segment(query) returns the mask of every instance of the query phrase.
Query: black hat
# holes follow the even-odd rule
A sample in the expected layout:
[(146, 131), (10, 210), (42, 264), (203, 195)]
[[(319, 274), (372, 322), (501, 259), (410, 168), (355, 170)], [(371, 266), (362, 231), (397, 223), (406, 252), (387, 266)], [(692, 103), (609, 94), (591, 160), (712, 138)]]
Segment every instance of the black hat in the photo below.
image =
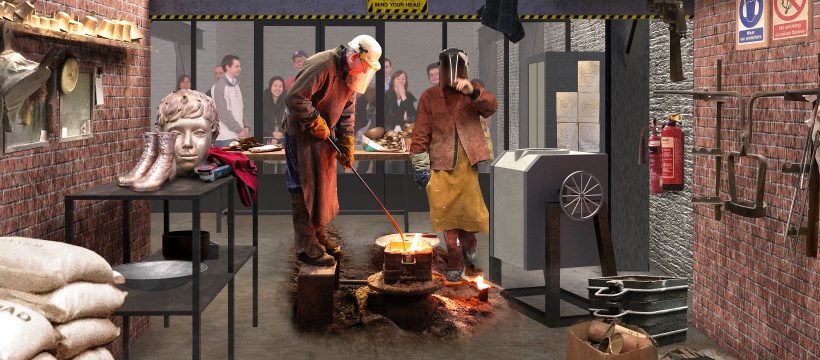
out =
[(302, 50), (297, 50), (299, 51), (295, 51), (292, 56), (292, 60), (296, 58), (297, 57), (302, 57), (307, 58), (308, 56), (306, 52)]

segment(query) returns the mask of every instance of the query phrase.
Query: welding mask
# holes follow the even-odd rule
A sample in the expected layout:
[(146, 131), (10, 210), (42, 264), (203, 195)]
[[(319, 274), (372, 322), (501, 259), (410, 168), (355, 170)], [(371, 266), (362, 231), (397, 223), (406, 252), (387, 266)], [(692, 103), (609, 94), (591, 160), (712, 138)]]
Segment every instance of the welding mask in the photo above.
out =
[(347, 86), (357, 93), (362, 94), (366, 92), (368, 86), (376, 72), (382, 68), (379, 61), (382, 51), (380, 44), (373, 38), (367, 35), (359, 35), (347, 44), (348, 50), (357, 53), (360, 63), (355, 66), (348, 72), (347, 81)]
[(448, 87), (454, 87), (456, 79), (460, 78), (464, 79), (468, 79), (468, 58), (465, 52), (456, 48), (449, 48), (444, 50), (439, 54), (440, 82), (441, 86)]

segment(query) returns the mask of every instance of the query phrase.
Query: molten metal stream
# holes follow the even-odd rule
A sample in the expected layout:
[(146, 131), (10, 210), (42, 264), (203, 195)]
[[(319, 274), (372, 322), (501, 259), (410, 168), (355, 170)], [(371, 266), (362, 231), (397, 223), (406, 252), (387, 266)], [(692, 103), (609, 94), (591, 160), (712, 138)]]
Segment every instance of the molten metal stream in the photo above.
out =
[[(384, 205), (360, 175), (355, 169), (356, 168), (351, 167), (352, 172), (357, 176), (360, 181), (380, 206), (388, 217), (399, 234), (400, 234), (404, 248), (406, 249), (406, 244), (405, 237), (403, 232), (396, 221), (389, 212)], [(347, 157), (347, 155), (341, 152), (339, 148), (331, 138), (327, 138), (330, 143), (341, 156)]]

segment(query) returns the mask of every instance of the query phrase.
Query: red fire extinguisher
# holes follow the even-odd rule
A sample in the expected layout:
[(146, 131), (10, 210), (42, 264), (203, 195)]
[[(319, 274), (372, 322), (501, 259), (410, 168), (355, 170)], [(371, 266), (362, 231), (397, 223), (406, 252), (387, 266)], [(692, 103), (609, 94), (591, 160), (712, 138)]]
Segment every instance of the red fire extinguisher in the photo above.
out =
[(661, 180), (662, 173), (661, 154), (661, 139), (657, 133), (657, 120), (652, 118), (651, 132), (648, 138), (648, 148), (650, 187), (651, 193), (662, 193)]
[(679, 125), (681, 118), (680, 114), (673, 114), (668, 117), (669, 121), (664, 126), (661, 133), (662, 167), (662, 189), (665, 191), (680, 191), (684, 189), (683, 158), (683, 151), (684, 135)]

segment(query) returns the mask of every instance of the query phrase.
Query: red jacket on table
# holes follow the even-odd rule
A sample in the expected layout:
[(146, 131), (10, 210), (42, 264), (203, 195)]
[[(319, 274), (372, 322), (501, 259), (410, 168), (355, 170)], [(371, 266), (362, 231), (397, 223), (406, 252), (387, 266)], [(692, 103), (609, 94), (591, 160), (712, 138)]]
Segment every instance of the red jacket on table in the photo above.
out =
[(410, 153), (415, 154), (429, 152), (431, 170), (451, 170), (455, 167), (457, 146), (456, 135), (460, 139), (472, 166), (481, 161), (490, 160), (491, 156), (481, 124), (480, 116), (489, 117), (497, 110), (497, 99), (493, 94), (473, 81), (474, 95), (466, 95), (451, 88), (443, 88), (439, 86), (430, 87), (422, 93), (419, 103), (416, 120), (413, 131)]

